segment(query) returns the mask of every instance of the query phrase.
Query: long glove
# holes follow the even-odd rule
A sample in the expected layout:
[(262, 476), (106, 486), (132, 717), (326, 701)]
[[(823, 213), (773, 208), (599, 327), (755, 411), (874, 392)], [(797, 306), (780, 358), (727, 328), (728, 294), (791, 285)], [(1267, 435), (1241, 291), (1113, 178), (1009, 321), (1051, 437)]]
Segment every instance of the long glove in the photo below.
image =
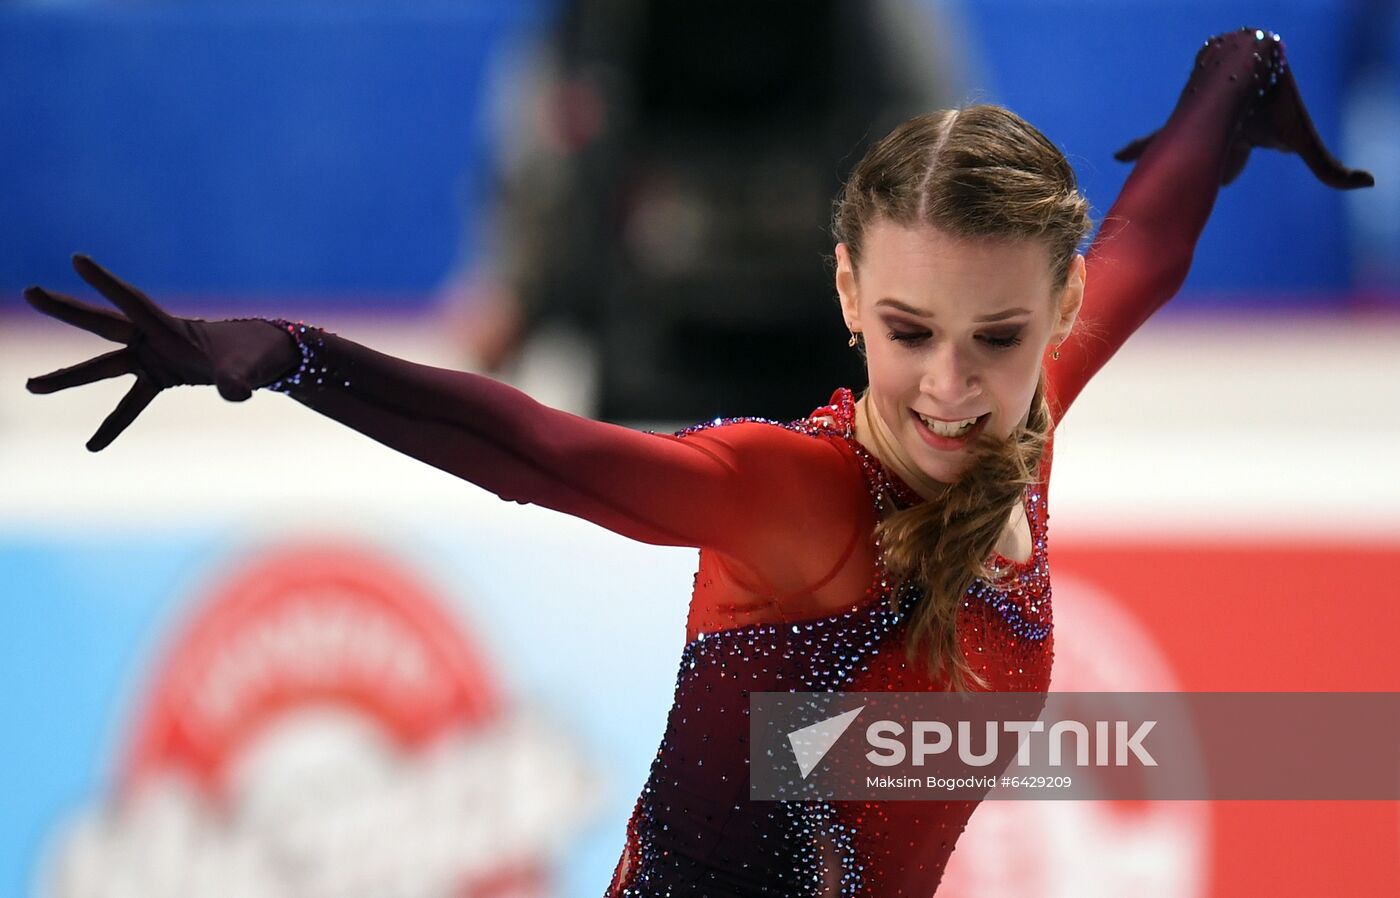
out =
[(125, 346), (67, 368), (27, 380), (28, 391), (43, 394), (126, 374), (136, 374), (135, 383), (86, 444), (89, 451), (97, 452), (109, 445), (163, 389), (181, 385), (215, 385), (226, 400), (243, 401), (250, 397), (252, 389), (273, 383), (279, 376), (298, 367), (302, 360), (294, 340), (274, 323), (258, 319), (241, 319), (213, 322), (172, 317), (134, 287), (128, 285), (85, 256), (75, 255), (72, 262), (79, 275), (120, 309), (124, 315), (34, 286), (25, 290), (25, 298), (36, 310)]
[[(1193, 71), (1177, 108), (1190, 105), (1189, 100), (1201, 93), (1203, 103), (1221, 102), (1243, 112), (1226, 118), (1235, 132), (1223, 165), (1220, 183), (1225, 186), (1233, 181), (1243, 169), (1253, 148), (1258, 147), (1296, 153), (1324, 185), (1342, 190), (1374, 186), (1374, 179), (1369, 172), (1344, 166), (1325, 147), (1307, 112), (1285, 54), (1285, 46), (1280, 36), (1270, 31), (1245, 27), (1207, 40), (1196, 55)], [(1120, 161), (1134, 161), (1143, 155), (1162, 129), (1128, 143), (1114, 155)]]
[(1305, 109), (1281, 38), (1265, 29), (1245, 28), (1209, 39), (1197, 52), (1191, 74), (1170, 116), (1160, 129), (1127, 145), (1115, 155), (1120, 160), (1137, 162), (1087, 254), (1086, 290), (1078, 323), (1070, 337), (1046, 360), (1053, 415), (1058, 422), (1084, 386), (1139, 326), (1178, 291), (1188, 272), (1194, 250), (1221, 186), (1236, 178), (1256, 146), (1296, 153), (1325, 185), (1343, 190), (1373, 185), (1371, 174), (1342, 166), (1323, 145)]
[[(121, 315), (34, 287), (24, 295), (37, 310), (127, 346), (111, 353), (28, 381), (31, 392), (46, 393), (127, 373), (136, 374), (136, 384), (87, 444), (94, 452), (108, 445), (162, 389), (183, 384), (216, 384), (226, 400), (245, 400), (254, 387), (272, 388), (384, 444), (515, 501), (534, 503), (585, 518), (634, 539), (658, 544), (711, 547), (724, 555), (729, 576), (764, 594), (801, 593), (834, 571), (868, 532), (869, 501), (852, 459), (828, 440), (755, 421), (678, 436), (646, 433), (586, 419), (541, 405), (522, 392), (488, 377), (422, 365), (385, 355), (328, 332), (298, 324), (252, 320), (209, 322), (172, 317), (140, 292), (85, 257), (73, 259), (79, 275), (127, 314)], [(806, 523), (798, 546), (789, 514)]]

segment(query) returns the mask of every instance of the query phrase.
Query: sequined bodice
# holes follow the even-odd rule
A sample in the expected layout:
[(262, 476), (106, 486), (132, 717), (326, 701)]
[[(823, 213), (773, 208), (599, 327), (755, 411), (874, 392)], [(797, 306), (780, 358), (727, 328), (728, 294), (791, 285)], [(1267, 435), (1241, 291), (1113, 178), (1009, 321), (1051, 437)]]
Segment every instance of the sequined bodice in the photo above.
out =
[[(748, 800), (748, 711), (752, 691), (923, 691), (947, 687), (906, 659), (907, 611), (919, 595), (912, 588), (899, 591), (880, 563), (877, 550), (866, 556), (867, 588), (839, 610), (817, 613), (799, 603), (760, 622), (697, 632), (684, 648), (665, 735), (629, 826), (628, 841), (608, 896), (882, 896), (931, 894), (975, 802), (759, 802)], [(1006, 589), (977, 580), (964, 596), (957, 626), (966, 659), (995, 691), (1043, 691), (1048, 688), (1053, 643), (1043, 488), (1032, 488), (1025, 497), (1034, 550), (1024, 564), (997, 557), (1000, 567), (1011, 566)], [(853, 435), (853, 397), (842, 389), (808, 418), (778, 426), (837, 442), (854, 457), (873, 506), (891, 501), (901, 506), (921, 500), (861, 447)], [(726, 418), (688, 429), (683, 434), (737, 422)]]

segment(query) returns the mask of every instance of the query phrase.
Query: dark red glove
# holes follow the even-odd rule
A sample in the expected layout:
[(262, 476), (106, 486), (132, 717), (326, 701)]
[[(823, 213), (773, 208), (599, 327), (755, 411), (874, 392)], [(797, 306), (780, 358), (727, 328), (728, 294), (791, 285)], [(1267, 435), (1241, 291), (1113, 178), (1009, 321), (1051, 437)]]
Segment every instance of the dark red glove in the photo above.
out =
[[(1224, 162), (1220, 184), (1230, 184), (1243, 169), (1253, 148), (1260, 147), (1298, 154), (1323, 184), (1340, 190), (1374, 186), (1374, 179), (1369, 172), (1345, 167), (1325, 147), (1306, 111), (1279, 35), (1265, 29), (1243, 28), (1210, 38), (1198, 52), (1192, 73), (1178, 103), (1178, 109), (1199, 94), (1215, 93), (1246, 106)], [(1138, 160), (1161, 130), (1133, 141), (1114, 155), (1120, 162)]]
[(184, 384), (217, 384), (223, 397), (240, 402), (258, 387), (274, 390), (389, 447), (518, 502), (529, 502), (586, 519), (631, 538), (662, 545), (711, 547), (767, 595), (806, 595), (806, 584), (827, 582), (850, 555), (870, 507), (868, 494), (852, 458), (829, 437), (753, 421), (677, 436), (648, 433), (584, 418), (544, 406), (510, 386), (481, 375), (433, 367), (393, 357), (315, 327), (263, 320), (203, 321), (177, 318), (81, 255), (74, 260), (80, 275), (124, 311), (124, 315), (30, 287), (25, 296), (37, 310), (126, 346), (111, 353), (29, 381), (30, 391), (45, 393), (123, 374), (135, 374), (137, 383), (87, 444), (93, 452), (104, 448), (163, 388)]
[(268, 384), (298, 367), (303, 358), (296, 342), (277, 324), (256, 318), (212, 322), (172, 317), (144, 295), (85, 256), (75, 255), (72, 263), (80, 276), (117, 306), (125, 315), (34, 286), (25, 290), (25, 299), (38, 311), (126, 346), (70, 367), (27, 380), (29, 392), (43, 394), (126, 374), (136, 374), (136, 382), (86, 445), (90, 451), (99, 451), (109, 445), (163, 389), (181, 385), (215, 384), (225, 400), (245, 401), (254, 389)]

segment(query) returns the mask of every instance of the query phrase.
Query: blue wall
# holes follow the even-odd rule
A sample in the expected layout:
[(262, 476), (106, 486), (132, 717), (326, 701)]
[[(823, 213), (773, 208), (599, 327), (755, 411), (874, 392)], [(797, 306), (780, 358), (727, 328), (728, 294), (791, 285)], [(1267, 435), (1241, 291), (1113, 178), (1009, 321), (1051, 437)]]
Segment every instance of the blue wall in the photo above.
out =
[(443, 275), (456, 254), (463, 209), (479, 205), (489, 182), (491, 139), (483, 118), (491, 65), (513, 39), (538, 27), (544, 3), (514, 0), (507, 3), (320, 3), (212, 5), (144, 4), (63, 9), (13, 8), (0, 12), (0, 158), (5, 214), (0, 217), (0, 288), (9, 294), (30, 282), (71, 283), (66, 256), (81, 248), (153, 291), (240, 294), (391, 294), (424, 291)]
[[(66, 256), (84, 250), (150, 290), (190, 302), (206, 296), (222, 310), (263, 297), (325, 298), (340, 304), (417, 304), (476, 243), (462, 230), (489, 195), (495, 135), (487, 111), (501, 61), (519, 58), (521, 42), (549, 24), (555, 0), (481, 0), (477, 2), (318, 2), (285, 3), (18, 5), (0, 11), (0, 298), (9, 306), (26, 283), (73, 284)], [(1324, 137), (1339, 153), (1348, 20), (1336, 0), (1292, 0), (1286, 3), (1112, 0), (980, 0), (964, 3), (925, 2), (971, 25), (975, 50), (987, 65), (973, 98), (1005, 103), (1033, 121), (1069, 152), (1099, 216), (1106, 212), (1129, 170), (1110, 158), (1115, 148), (1161, 124), (1171, 109), (1202, 38), (1246, 23), (1267, 25), (1282, 33), (1306, 100)], [(1222, 194), (1178, 308), (1215, 304), (1342, 304), (1352, 281), (1344, 196), (1319, 186), (1296, 158), (1257, 150), (1242, 178)]]
[[(1207, 36), (1247, 25), (1268, 27), (1282, 35), (1304, 99), (1323, 139), (1340, 155), (1341, 110), (1347, 19), (1332, 0), (1291, 0), (1287, 3), (1147, 2), (1140, 0), (979, 0), (965, 4), (967, 21), (979, 36), (995, 83), (986, 85), (992, 98), (1013, 108), (1058, 142), (1069, 156), (1101, 221), (1131, 169), (1111, 155), (1133, 138), (1150, 133), (1166, 120), (1190, 71), (1195, 52)], [(1349, 255), (1344, 193), (1323, 188), (1296, 156), (1255, 149), (1244, 173), (1220, 195), (1175, 310), (1221, 304), (1314, 305), (1349, 287)], [(1219, 296), (1217, 291), (1239, 291), (1232, 297)]]

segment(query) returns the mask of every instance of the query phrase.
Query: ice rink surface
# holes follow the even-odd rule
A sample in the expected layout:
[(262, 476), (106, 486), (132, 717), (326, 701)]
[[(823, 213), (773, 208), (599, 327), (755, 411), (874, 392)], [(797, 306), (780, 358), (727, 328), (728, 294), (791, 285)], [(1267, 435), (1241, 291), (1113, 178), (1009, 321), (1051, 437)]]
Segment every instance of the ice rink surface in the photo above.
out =
[[(1291, 533), (1349, 539), (1400, 537), (1400, 321), (1388, 317), (1203, 318), (1148, 323), (1092, 382), (1063, 422), (1055, 443), (1052, 534), (1071, 537), (1177, 535), (1243, 538)], [(105, 351), (102, 340), (35, 318), (0, 320), (0, 527), (91, 526), (204, 514), (257, 515), (284, 496), (293, 480), (299, 500), (285, 514), (316, 514), (348, 502), (383, 500), (421, 512), (490, 514), (500, 505), (490, 494), (379, 446), (281, 396), (260, 393), (243, 406), (222, 402), (211, 389), (179, 388), (162, 394), (111, 447), (94, 457), (82, 445), (126, 390), (129, 378), (42, 397), (26, 393), (24, 379)], [(513, 382), (546, 404), (587, 414), (588, 359), (575, 345), (547, 340), (529, 353)], [(325, 324), (349, 339), (428, 364), (460, 368), (460, 358), (437, 324), (348, 319)], [(639, 426), (666, 432), (693, 422), (639, 422)], [(812, 407), (826, 401), (827, 386), (813, 388)]]

